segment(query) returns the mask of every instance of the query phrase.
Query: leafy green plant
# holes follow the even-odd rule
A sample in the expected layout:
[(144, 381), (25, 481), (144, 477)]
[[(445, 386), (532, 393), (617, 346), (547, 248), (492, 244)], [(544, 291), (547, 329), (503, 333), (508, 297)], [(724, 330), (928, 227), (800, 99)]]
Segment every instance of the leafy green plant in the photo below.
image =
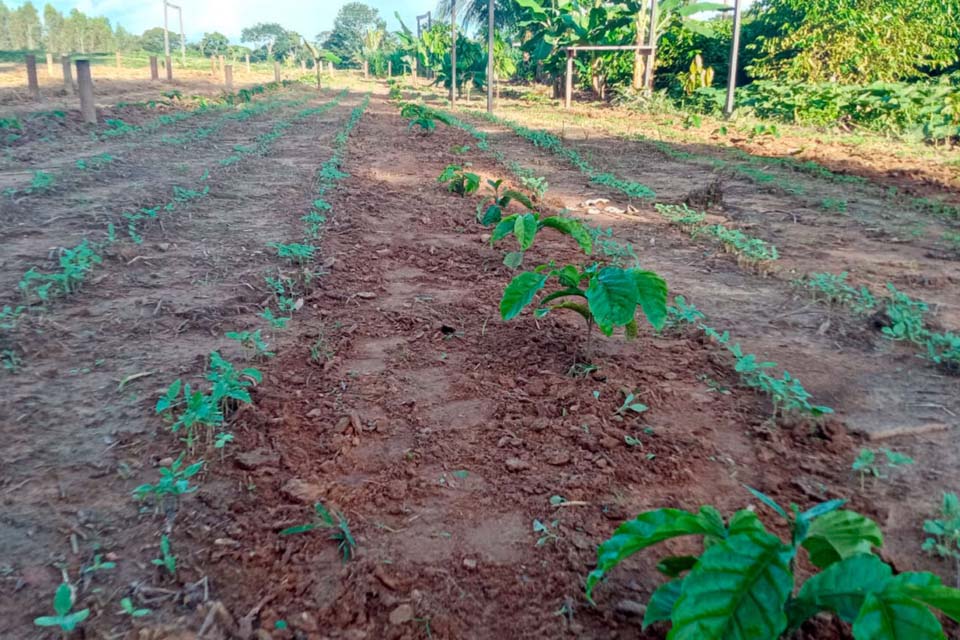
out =
[(932, 536), (925, 539), (922, 548), (925, 552), (944, 558), (953, 559), (954, 565), (956, 586), (960, 589), (960, 501), (956, 493), (944, 492), (942, 497), (939, 518), (924, 521), (923, 532)]
[[(886, 448), (875, 450), (863, 448), (853, 462), (851, 468), (859, 474), (861, 491), (865, 489), (865, 477), (869, 475), (875, 478), (883, 479), (887, 477), (885, 470), (891, 470), (903, 466), (914, 464), (914, 460), (910, 457)], [(882, 462), (877, 454), (882, 454), (885, 458)]]
[(480, 185), (480, 176), (474, 173), (467, 172), (463, 166), (453, 164), (449, 164), (437, 178), (437, 182), (447, 185), (448, 190), (463, 197), (477, 191)]
[(706, 213), (702, 213), (690, 208), (685, 204), (674, 205), (658, 203), (654, 205), (656, 211), (665, 218), (672, 224), (688, 232), (692, 232), (703, 225), (706, 217)]
[(500, 222), (503, 217), (503, 213), (512, 201), (516, 201), (528, 209), (535, 209), (534, 205), (526, 195), (518, 191), (510, 189), (504, 189), (502, 194), (500, 190), (503, 184), (503, 179), (487, 180), (488, 185), (494, 190), (494, 194), (485, 196), (477, 206), (477, 220), (484, 226)]
[(945, 333), (928, 333), (926, 337), (926, 356), (932, 361), (937, 364), (945, 366), (949, 371), (956, 372), (960, 369), (960, 335), (949, 332)]
[(637, 414), (640, 414), (647, 411), (649, 407), (639, 402), (635, 402), (636, 398), (635, 394), (631, 392), (632, 393), (624, 393), (624, 401), (614, 414), (620, 416), (625, 416), (631, 411)]
[[(822, 612), (830, 612), (851, 625), (856, 640), (896, 640), (900, 638), (944, 638), (940, 623), (929, 607), (938, 609), (953, 619), (960, 617), (960, 591), (943, 586), (939, 578), (931, 573), (907, 572), (894, 576), (891, 568), (871, 551), (884, 543), (877, 523), (854, 511), (842, 510), (843, 500), (832, 500), (803, 511), (791, 504), (789, 512), (759, 491), (750, 492), (789, 524), (790, 537), (787, 542), (770, 533), (753, 510), (743, 508), (726, 521), (715, 507), (703, 506), (698, 513), (668, 508), (648, 511), (621, 525), (598, 549), (597, 568), (587, 576), (586, 593), (591, 602), (597, 583), (626, 558), (657, 543), (683, 536), (701, 536), (705, 542), (703, 554), (665, 557), (656, 568), (670, 579), (650, 596), (643, 622), (644, 628), (656, 623), (670, 623), (669, 637), (675, 640), (712, 638), (727, 640), (775, 640), (797, 629), (806, 620)], [(795, 589), (795, 567), (802, 548), (811, 564), (820, 570)]]
[(266, 308), (259, 316), (269, 322), (272, 328), (277, 329), (284, 329), (291, 318), (289, 317), (277, 317), (270, 308)]
[(684, 296), (679, 295), (674, 297), (673, 303), (667, 306), (667, 316), (664, 326), (665, 328), (678, 329), (687, 325), (697, 326), (701, 321), (706, 320), (706, 316), (691, 303), (688, 304)]
[(330, 530), (330, 538), (338, 543), (338, 548), (345, 563), (352, 557), (357, 544), (350, 530), (348, 521), (342, 513), (336, 512), (332, 514), (322, 503), (318, 502), (314, 505), (315, 517), (312, 522), (283, 529), (279, 532), (281, 536), (294, 535), (308, 532), (318, 529)]
[(60, 254), (58, 259), (61, 271), (57, 273), (48, 274), (40, 273), (33, 267), (25, 273), (18, 284), (20, 291), (27, 297), (33, 295), (43, 302), (50, 300), (52, 291), (57, 291), (62, 295), (69, 295), (77, 292), (81, 284), (96, 265), (102, 263), (102, 258), (85, 238), (81, 243), (72, 249), (64, 248), (60, 250)]
[(889, 320), (890, 324), (881, 328), (881, 333), (886, 337), (895, 341), (901, 341), (905, 340), (919, 344), (925, 344), (928, 332), (925, 327), (924, 317), (929, 307), (922, 301), (914, 300), (888, 283), (887, 287), (891, 294), (891, 298), (887, 301), (885, 312)]
[(267, 245), (277, 250), (278, 256), (296, 263), (301, 266), (308, 262), (313, 260), (317, 248), (311, 244), (291, 243), (287, 244), (271, 242)]
[(731, 229), (719, 224), (705, 226), (699, 231), (718, 239), (727, 251), (735, 254), (739, 260), (754, 264), (767, 263), (778, 259), (779, 255), (776, 247), (758, 238), (751, 237), (736, 229)]
[(55, 593), (53, 602), (54, 616), (42, 616), (35, 619), (34, 624), (41, 627), (58, 627), (64, 632), (68, 633), (74, 631), (90, 614), (89, 608), (74, 612), (71, 611), (75, 602), (75, 592), (73, 586), (65, 582), (60, 585)]
[(252, 332), (248, 331), (238, 332), (227, 332), (224, 336), (228, 339), (237, 341), (245, 348), (253, 350), (255, 358), (268, 358), (273, 357), (276, 353), (269, 351), (269, 345), (262, 339), (261, 330), (258, 329)]
[(172, 554), (171, 546), (167, 535), (161, 535), (160, 547), (161, 557), (150, 560), (152, 564), (166, 570), (172, 576), (176, 576), (177, 561), (177, 557)]
[(116, 567), (116, 563), (111, 561), (103, 562), (101, 554), (95, 554), (90, 564), (82, 567), (81, 572), (83, 574), (92, 574), (98, 571), (112, 570)]
[(136, 608), (130, 598), (126, 597), (121, 599), (120, 603), (121, 609), (120, 613), (135, 618), (143, 617), (151, 614), (152, 610), (148, 608)]
[(4, 349), (0, 351), (0, 366), (2, 366), (4, 370), (12, 374), (14, 374), (18, 372), (22, 364), (22, 360), (19, 354), (13, 349)]
[(159, 500), (163, 500), (167, 495), (178, 501), (180, 497), (197, 491), (198, 487), (190, 485), (190, 479), (200, 472), (204, 466), (204, 461), (200, 460), (185, 467), (182, 465), (187, 452), (183, 452), (167, 467), (159, 467), (160, 479), (156, 484), (145, 483), (134, 489), (133, 494), (137, 500), (144, 500), (148, 497), (152, 496)]
[(840, 274), (822, 273), (810, 273), (806, 279), (800, 280), (799, 284), (813, 292), (814, 296), (831, 304), (845, 305), (859, 315), (865, 315), (873, 312), (878, 304), (877, 300), (869, 290), (864, 285), (858, 289), (847, 283), (848, 272), (841, 272)]

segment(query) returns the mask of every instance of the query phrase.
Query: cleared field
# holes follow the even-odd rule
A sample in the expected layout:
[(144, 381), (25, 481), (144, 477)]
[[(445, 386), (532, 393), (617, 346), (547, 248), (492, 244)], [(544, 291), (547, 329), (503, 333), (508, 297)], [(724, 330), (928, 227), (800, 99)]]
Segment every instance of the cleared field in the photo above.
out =
[[(189, 114), (149, 130), (149, 106), (123, 120), (142, 129), (128, 135), (66, 127), (48, 141), (40, 134), (8, 147), (3, 185), (0, 272), (0, 347), (11, 374), (0, 378), (0, 497), (0, 637), (56, 637), (35, 627), (67, 573), (78, 587), (73, 610), (87, 609), (86, 638), (448, 638), (665, 637), (662, 627), (641, 630), (644, 600), (660, 583), (653, 555), (631, 557), (585, 600), (585, 578), (597, 561), (596, 545), (638, 512), (664, 506), (694, 510), (713, 503), (726, 515), (751, 503), (782, 537), (790, 534), (743, 485), (801, 507), (836, 498), (881, 524), (885, 558), (898, 570), (950, 574), (952, 568), (919, 550), (942, 487), (957, 487), (960, 397), (954, 364), (930, 358), (931, 337), (960, 330), (959, 255), (949, 240), (959, 221), (947, 210), (915, 201), (957, 203), (956, 185), (920, 155), (905, 159), (920, 176), (909, 190), (903, 176), (878, 175), (869, 162), (831, 160), (836, 141), (808, 146), (798, 163), (760, 140), (704, 147), (679, 125), (664, 137), (623, 119), (556, 118), (523, 102), (508, 102), (493, 121), (468, 106), (452, 110), (425, 95), (440, 117), (431, 132), (413, 126), (381, 84), (342, 77), (320, 92), (303, 84), (274, 87), (243, 102), (204, 109), (170, 100), (162, 113)], [(502, 321), (497, 306), (514, 271), (503, 262), (518, 238), (495, 241), (476, 217), (496, 180), (530, 198), (538, 216), (579, 220), (599, 261), (654, 270), (668, 281), (671, 305), (664, 330), (642, 326), (635, 341), (594, 335), (587, 347), (582, 318), (557, 312)], [(523, 265), (577, 263), (577, 243), (545, 227), (523, 256)], [(481, 180), (477, 193), (459, 195), (436, 179), (453, 164)], [(797, 638), (847, 638), (841, 624), (814, 617), (798, 630)], [(851, 465), (865, 447), (880, 459), (860, 474)], [(132, 618), (118, 603), (122, 597), (151, 613)], [(886, 464), (883, 450), (910, 456), (914, 464)], [(38, 166), (55, 178), (43, 188), (31, 187)], [(695, 545), (683, 540), (668, 543), (674, 555), (692, 552)], [(785, 392), (765, 385), (799, 380)]]

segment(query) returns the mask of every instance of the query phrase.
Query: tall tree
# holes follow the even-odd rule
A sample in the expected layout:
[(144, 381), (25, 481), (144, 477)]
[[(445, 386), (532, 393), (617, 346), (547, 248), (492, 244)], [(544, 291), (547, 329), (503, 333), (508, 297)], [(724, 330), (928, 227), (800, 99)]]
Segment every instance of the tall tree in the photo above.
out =
[(43, 13), (44, 33), (44, 40), (46, 51), (55, 54), (65, 52), (64, 31), (65, 18), (55, 7), (48, 3), (44, 7)]
[[(140, 38), (141, 48), (150, 53), (164, 53), (164, 29), (157, 27), (144, 31)], [(172, 51), (180, 46), (180, 41), (179, 34), (172, 31), (169, 34), (169, 44)]]
[(229, 40), (224, 34), (217, 32), (206, 32), (203, 36), (199, 43), (199, 49), (201, 54), (205, 56), (226, 54), (229, 48)]
[(116, 50), (124, 52), (134, 51), (141, 48), (140, 39), (139, 37), (129, 32), (122, 26), (118, 25), (115, 31), (114, 38)]
[(257, 46), (265, 46), (267, 50), (267, 58), (273, 58), (274, 47), (277, 41), (286, 37), (287, 30), (277, 23), (258, 23), (252, 27), (244, 28), (241, 33), (241, 41), (247, 43), (251, 43)]
[(2, 0), (0, 0), (0, 50), (10, 50), (14, 48), (10, 36), (10, 11)]
[(15, 10), (11, 12), (8, 25), (12, 48), (33, 50), (37, 48), (41, 42), (42, 29), (39, 15), (34, 5), (28, 1)]
[(324, 48), (340, 58), (347, 64), (357, 64), (362, 60), (363, 54), (364, 39), (370, 31), (385, 31), (386, 23), (379, 15), (377, 10), (361, 2), (349, 2), (340, 9), (334, 23), (333, 30), (323, 43)]

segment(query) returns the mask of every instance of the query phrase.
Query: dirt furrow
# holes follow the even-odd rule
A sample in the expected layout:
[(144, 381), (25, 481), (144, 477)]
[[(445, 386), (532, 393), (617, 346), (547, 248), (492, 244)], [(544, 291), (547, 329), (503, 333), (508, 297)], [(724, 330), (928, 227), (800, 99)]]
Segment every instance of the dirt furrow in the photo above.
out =
[[(301, 218), (309, 207), (317, 168), (330, 154), (333, 137), (358, 99), (351, 96), (339, 107), (320, 116), (303, 119), (289, 134), (278, 140), (267, 157), (231, 169), (211, 180), (211, 195), (195, 205), (188, 216), (173, 216), (153, 240), (134, 248), (137, 257), (122, 251), (112, 258), (126, 263), (103, 271), (98, 284), (44, 316), (24, 346), (28, 352), (21, 372), (4, 380), (5, 392), (0, 408), (0, 428), (6, 443), (2, 457), (5, 514), (0, 521), (0, 565), (24, 577), (15, 596), (0, 606), (0, 636), (34, 638), (30, 623), (58, 575), (45, 567), (48, 554), (61, 555), (71, 563), (85, 558), (94, 544), (122, 558), (115, 576), (117, 586), (146, 578), (137, 564), (149, 561), (143, 541), (153, 537), (157, 523), (139, 519), (129, 491), (140, 482), (154, 480), (153, 464), (172, 446), (167, 436), (157, 437), (153, 406), (159, 390), (176, 377), (195, 378), (205, 365), (207, 354), (216, 349), (239, 364), (248, 357), (237, 344), (224, 338), (224, 332), (244, 330), (264, 324), (256, 316), (271, 298), (263, 276), (283, 274), (284, 268), (266, 242), (302, 241)], [(265, 334), (275, 350), (291, 340), (284, 332), (267, 330)], [(71, 532), (80, 544), (80, 556), (69, 553)], [(130, 529), (143, 531), (143, 538), (129, 536)], [(142, 375), (122, 384), (132, 373)]]

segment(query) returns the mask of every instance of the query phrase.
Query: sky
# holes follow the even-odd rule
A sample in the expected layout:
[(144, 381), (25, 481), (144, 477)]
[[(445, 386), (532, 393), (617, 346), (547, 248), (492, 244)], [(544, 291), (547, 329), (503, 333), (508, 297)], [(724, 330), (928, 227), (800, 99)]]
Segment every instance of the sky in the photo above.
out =
[[(350, 0), (170, 0), (183, 8), (184, 26), (188, 40), (196, 40), (206, 31), (220, 31), (237, 44), (243, 28), (261, 22), (277, 22), (310, 38), (323, 31), (330, 30), (338, 10)], [(50, 4), (65, 14), (76, 8), (91, 16), (107, 16), (114, 26), (120, 25), (135, 34), (163, 24), (163, 0), (78, 0), (74, 1), (50, 0)], [(412, 28), (416, 25), (415, 16), (435, 10), (437, 0), (362, 0), (368, 5), (377, 8), (391, 30), (400, 29), (393, 12), (398, 11), (406, 24)], [(170, 29), (177, 29), (176, 10), (170, 10)], [(17, 7), (26, 0), (6, 0), (7, 7)], [(46, 0), (31, 0), (41, 13)]]

